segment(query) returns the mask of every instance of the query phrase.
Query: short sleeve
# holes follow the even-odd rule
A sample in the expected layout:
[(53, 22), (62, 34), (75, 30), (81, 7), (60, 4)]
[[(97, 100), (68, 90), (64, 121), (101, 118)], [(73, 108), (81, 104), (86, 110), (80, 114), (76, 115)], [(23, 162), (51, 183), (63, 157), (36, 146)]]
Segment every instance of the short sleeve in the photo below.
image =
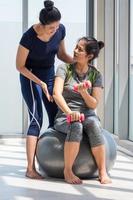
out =
[(103, 88), (103, 82), (101, 73), (99, 72), (96, 77), (96, 79), (94, 83), (93, 82), (93, 87), (99, 87)]
[(61, 25), (62, 35), (61, 40), (63, 40), (65, 38), (66, 34), (66, 30), (64, 25)]
[(60, 77), (64, 80), (65, 80), (67, 72), (67, 70), (66, 65), (62, 64), (63, 65), (59, 65), (56, 71), (56, 77)]
[(31, 40), (28, 34), (29, 33), (24, 33), (20, 41), (20, 44), (24, 47), (30, 50), (31, 50)]

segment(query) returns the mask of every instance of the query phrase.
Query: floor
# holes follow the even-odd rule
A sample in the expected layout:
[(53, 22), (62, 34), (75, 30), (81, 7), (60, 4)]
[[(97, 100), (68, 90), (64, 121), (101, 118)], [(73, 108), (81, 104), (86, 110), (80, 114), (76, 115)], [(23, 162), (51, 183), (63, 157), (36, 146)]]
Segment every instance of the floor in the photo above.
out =
[(25, 174), (26, 159), (25, 150), (25, 140), (20, 138), (9, 138), (7, 139), (0, 139), (0, 200), (61, 200), (126, 200), (133, 200), (133, 157), (127, 155), (118, 151), (117, 159), (115, 164), (113, 168), (110, 172), (113, 181), (112, 184), (106, 185), (101, 185), (96, 179), (90, 180), (84, 180), (82, 185), (71, 185), (66, 183), (62, 180), (58, 179), (46, 178), (48, 179), (42, 181), (26, 179)]

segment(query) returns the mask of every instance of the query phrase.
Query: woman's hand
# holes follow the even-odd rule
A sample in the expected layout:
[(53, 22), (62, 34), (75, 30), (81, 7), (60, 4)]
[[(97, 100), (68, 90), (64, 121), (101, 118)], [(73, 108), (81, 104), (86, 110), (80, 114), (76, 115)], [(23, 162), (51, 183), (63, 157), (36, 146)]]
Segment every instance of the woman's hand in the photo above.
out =
[(47, 86), (47, 84), (45, 82), (41, 81), (41, 85), (42, 89), (46, 96), (49, 101), (53, 102), (53, 98), (49, 93)]
[(86, 91), (87, 91), (88, 88), (86, 87), (84, 83), (80, 83), (79, 85), (78, 83), (77, 91), (81, 94)]
[(81, 116), (80, 112), (76, 111), (72, 111), (69, 115), (71, 116), (71, 122), (78, 121), (82, 120), (80, 118), (80, 114)]
[(85, 81), (82, 83), (78, 84), (74, 86), (74, 90), (80, 93), (81, 94), (83, 92), (87, 92), (88, 89), (92, 87), (92, 85), (90, 81), (88, 80), (86, 81)]

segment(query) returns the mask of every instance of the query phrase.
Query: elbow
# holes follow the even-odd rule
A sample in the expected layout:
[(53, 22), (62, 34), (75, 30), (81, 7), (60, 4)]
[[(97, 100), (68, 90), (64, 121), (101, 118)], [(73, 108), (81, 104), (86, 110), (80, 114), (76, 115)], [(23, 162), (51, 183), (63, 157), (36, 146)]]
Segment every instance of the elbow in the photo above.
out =
[(66, 62), (67, 54), (62, 52), (62, 53), (57, 54), (57, 58), (64, 62)]
[(58, 105), (58, 96), (55, 94), (53, 94), (53, 98), (56, 104)]
[(94, 110), (96, 109), (98, 104), (97, 100), (96, 100), (90, 105), (92, 106), (89, 105), (90, 108)]
[(61, 55), (57, 55), (57, 57), (58, 59), (63, 61), (64, 60), (62, 56)]
[(24, 68), (24, 66), (21, 66), (16, 64), (16, 69), (20, 72), (22, 72)]
[(20, 66), (16, 65), (17, 72), (18, 71), (20, 71)]
[(94, 110), (98, 107), (95, 105), (94, 105), (90, 108)]
[(57, 96), (55, 92), (53, 92), (53, 98), (56, 102), (57, 99)]
[(92, 110), (93, 108), (95, 110), (97, 107), (98, 103), (96, 100), (95, 102), (92, 106)]
[(57, 100), (60, 99), (60, 95), (58, 93), (54, 92), (53, 93), (53, 98), (55, 101), (55, 102), (59, 101)]

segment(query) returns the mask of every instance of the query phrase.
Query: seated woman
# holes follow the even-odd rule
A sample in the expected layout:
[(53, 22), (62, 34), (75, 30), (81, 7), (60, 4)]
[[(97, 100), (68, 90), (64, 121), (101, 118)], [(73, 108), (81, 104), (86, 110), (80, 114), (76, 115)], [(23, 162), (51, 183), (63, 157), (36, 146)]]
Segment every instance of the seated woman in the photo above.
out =
[[(111, 181), (106, 171), (105, 155), (105, 151), (104, 140), (102, 134), (100, 122), (95, 112), (95, 110), (99, 102), (103, 86), (102, 83), (102, 77), (99, 71), (89, 63), (99, 55), (100, 49), (104, 47), (104, 43), (93, 38), (82, 37), (78, 42), (74, 50), (74, 57), (75, 63), (70, 65), (64, 64), (58, 67), (56, 74), (53, 97), (59, 108), (59, 110), (56, 116), (54, 127), (57, 130), (62, 132), (66, 134), (66, 139), (64, 147), (64, 175), (66, 182), (73, 184), (79, 184), (83, 181), (73, 173), (73, 165), (79, 150), (80, 144), (81, 139), (82, 141), (83, 131), (87, 135), (91, 148), (93, 154), (97, 164), (99, 173), (99, 181), (103, 184), (110, 183)], [(83, 83), (89, 79), (91, 83), (91, 88), (89, 88)], [(71, 116), (71, 123), (67, 123), (67, 115)], [(83, 121), (81, 118), (81, 114), (84, 114), (85, 118)], [(78, 84), (76, 91), (74, 89), (74, 84)]]

